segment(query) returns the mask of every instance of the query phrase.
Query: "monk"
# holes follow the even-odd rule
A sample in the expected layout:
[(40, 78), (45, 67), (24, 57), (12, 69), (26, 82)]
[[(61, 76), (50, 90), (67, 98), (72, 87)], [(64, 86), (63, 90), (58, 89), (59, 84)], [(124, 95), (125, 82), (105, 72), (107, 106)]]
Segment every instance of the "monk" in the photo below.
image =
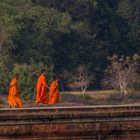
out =
[(19, 95), (18, 82), (19, 78), (19, 74), (17, 73), (16, 73), (13, 79), (10, 84), (9, 92), (8, 99), (9, 107), (12, 108), (12, 107), (17, 108), (22, 108), (23, 104), (21, 99)]
[(58, 86), (59, 84), (59, 80), (57, 79), (53, 81), (50, 86), (49, 97), (49, 104), (54, 104), (59, 103), (59, 90)]
[(36, 106), (41, 103), (44, 104), (48, 104), (49, 98), (49, 86), (47, 84), (46, 79), (46, 75), (45, 77), (46, 73), (45, 69), (42, 69), (40, 75), (39, 75), (36, 87), (36, 102), (34, 106)]

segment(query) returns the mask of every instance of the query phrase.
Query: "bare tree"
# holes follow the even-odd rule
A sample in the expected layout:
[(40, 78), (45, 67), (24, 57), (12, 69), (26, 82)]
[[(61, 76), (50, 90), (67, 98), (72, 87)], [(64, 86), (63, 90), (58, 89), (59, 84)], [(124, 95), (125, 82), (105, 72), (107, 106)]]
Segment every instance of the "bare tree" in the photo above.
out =
[(114, 55), (111, 59), (110, 65), (108, 67), (106, 71), (106, 73), (104, 81), (104, 85), (112, 87), (115, 89), (119, 89), (121, 93), (122, 94), (126, 95), (128, 93), (131, 86), (132, 85), (137, 81), (137, 74), (136, 70), (137, 68), (135, 64), (129, 57), (125, 58), (123, 57), (119, 58), (118, 56)]
[(87, 67), (83, 65), (80, 65), (76, 70), (74, 73), (70, 74), (71, 75), (69, 84), (68, 85), (69, 87), (76, 88), (80, 88), (83, 94), (85, 94), (87, 89), (91, 82), (94, 78), (94, 76), (90, 74), (90, 73)]

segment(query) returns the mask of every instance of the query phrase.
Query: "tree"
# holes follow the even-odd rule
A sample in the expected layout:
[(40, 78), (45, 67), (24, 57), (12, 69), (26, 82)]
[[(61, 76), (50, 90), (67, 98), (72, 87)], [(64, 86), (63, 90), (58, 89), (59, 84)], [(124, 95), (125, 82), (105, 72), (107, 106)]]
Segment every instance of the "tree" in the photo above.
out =
[(129, 46), (132, 47), (132, 51), (131, 51), (132, 53), (135, 49), (135, 52), (139, 52), (140, 54), (140, 46), (139, 48), (140, 42), (140, 23), (139, 25), (140, 17), (140, 1), (138, 0), (133, 0), (135, 1), (129, 0), (123, 0), (118, 3), (118, 5), (117, 14), (122, 17), (127, 24), (129, 29), (127, 35), (127, 41)]
[(6, 86), (7, 90), (8, 90), (9, 83), (12, 73), (13, 65), (14, 61), (14, 57), (12, 53), (12, 49), (14, 48), (13, 37), (15, 34), (17, 30), (17, 27), (15, 26), (15, 22), (13, 17), (10, 14), (10, 10), (11, 8), (4, 2), (6, 1), (1, 1), (0, 10), (0, 80), (0, 85), (3, 84)]
[(85, 94), (88, 87), (91, 83), (92, 79), (93, 81), (94, 76), (92, 75), (91, 74), (86, 66), (80, 65), (76, 70), (75, 72), (71, 74), (71, 81), (68, 85), (69, 87), (74, 88), (80, 88), (83, 94)]
[(80, 65), (91, 68), (89, 70), (95, 77), (94, 81), (96, 88), (100, 88), (100, 82), (104, 74), (104, 70), (107, 68), (109, 61), (107, 58), (115, 54), (119, 56), (123, 55), (124, 57), (128, 56), (131, 57), (140, 52), (139, 41), (139, 4), (139, 0), (91, 0), (72, 0), (68, 1), (64, 0), (59, 1), (57, 0), (13, 0), (0, 0), (0, 45), (2, 50), (0, 53), (0, 77), (2, 77), (2, 72), (5, 76), (7, 82), (13, 70), (13, 64), (21, 65), (26, 63), (28, 66), (37, 63), (37, 64), (42, 63), (48, 67), (53, 67), (53, 73), (60, 75), (64, 73), (66, 70), (74, 74), (76, 67)]
[(131, 85), (134, 85), (136, 83), (138, 76), (137, 71), (137, 67), (133, 61), (131, 61), (129, 57), (125, 58), (123, 57), (119, 58), (118, 56), (114, 55), (111, 59), (110, 65), (108, 67), (106, 71), (106, 76), (104, 80), (104, 84), (114, 88), (115, 89), (119, 89), (121, 93), (125, 95), (129, 93), (129, 89), (133, 88), (132, 87)]

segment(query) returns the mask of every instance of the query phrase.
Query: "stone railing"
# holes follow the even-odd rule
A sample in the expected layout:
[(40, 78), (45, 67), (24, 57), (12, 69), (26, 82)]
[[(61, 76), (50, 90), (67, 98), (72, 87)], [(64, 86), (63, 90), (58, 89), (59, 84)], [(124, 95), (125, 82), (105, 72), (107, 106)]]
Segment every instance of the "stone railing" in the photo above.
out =
[(130, 105), (126, 106), (89, 106), (83, 107), (85, 106), (73, 107), (57, 107), (35, 108), (11, 109), (0, 109), (0, 139), (5, 140), (9, 140), (7, 139), (14, 140), (34, 140), (32, 139), (39, 140), (140, 140), (140, 106), (135, 106)]

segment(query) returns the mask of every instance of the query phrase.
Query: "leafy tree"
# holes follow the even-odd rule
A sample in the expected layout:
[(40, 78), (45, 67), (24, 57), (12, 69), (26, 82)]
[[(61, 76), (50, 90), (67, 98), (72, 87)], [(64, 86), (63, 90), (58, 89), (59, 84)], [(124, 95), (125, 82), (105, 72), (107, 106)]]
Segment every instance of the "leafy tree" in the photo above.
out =
[(40, 0), (0, 0), (1, 5), (0, 6), (0, 78), (8, 84), (14, 68), (12, 64), (16, 64), (22, 67), (26, 67), (25, 64), (27, 65), (26, 71), (29, 72), (29, 67), (31, 67), (35, 64), (42, 64), (50, 68), (53, 74), (63, 75), (64, 71), (74, 72), (78, 65), (83, 65), (89, 68), (88, 70), (90, 74), (95, 74), (94, 85), (100, 89), (101, 80), (104, 75), (104, 70), (108, 67), (109, 63), (108, 57), (110, 57), (116, 53), (118, 57), (123, 55), (125, 59), (126, 56), (132, 57), (140, 53), (139, 44), (140, 40), (139, 33), (139, 0), (120, 0), (122, 1), (114, 0), (72, 0), (68, 1), (64, 0), (59, 1), (57, 0), (46, 0), (48, 1)]
[(9, 85), (9, 80), (12, 73), (12, 72), (14, 57), (12, 53), (12, 49), (14, 48), (13, 40), (12, 39), (16, 32), (17, 28), (16, 28), (14, 19), (9, 13), (11, 8), (2, 1), (1, 0), (0, 11), (0, 42), (0, 80), (0, 85), (2, 85), (4, 84), (8, 90), (7, 86)]

